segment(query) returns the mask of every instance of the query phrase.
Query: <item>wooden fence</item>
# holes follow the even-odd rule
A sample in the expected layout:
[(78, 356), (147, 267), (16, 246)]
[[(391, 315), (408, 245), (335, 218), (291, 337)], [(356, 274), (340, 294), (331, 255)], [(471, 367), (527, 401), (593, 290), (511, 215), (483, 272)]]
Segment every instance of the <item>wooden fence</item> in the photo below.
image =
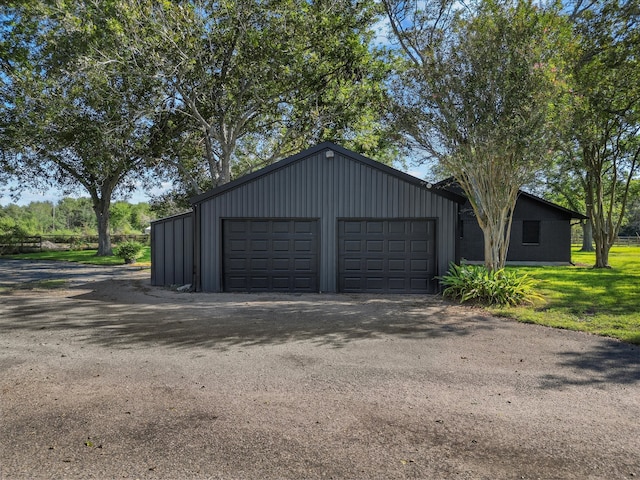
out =
[[(640, 236), (621, 236), (616, 239), (615, 246), (640, 246)], [(582, 245), (582, 238), (581, 234), (572, 234), (572, 245)]]
[[(64, 250), (85, 250), (98, 248), (98, 236), (93, 236), (45, 235), (40, 236), (0, 236), (0, 255), (6, 254), (27, 253), (40, 252), (44, 250), (51, 250), (55, 249)], [(146, 234), (134, 235), (125, 235), (115, 234), (111, 236), (111, 241), (113, 245), (126, 241), (136, 241), (145, 244), (149, 244), (150, 239), (150, 235)]]
[(617, 238), (615, 245), (630, 246), (640, 246), (640, 236), (623, 236)]
[(42, 236), (34, 236), (16, 237), (2, 236), (0, 239), (0, 254), (4, 254), (25, 253), (42, 251)]

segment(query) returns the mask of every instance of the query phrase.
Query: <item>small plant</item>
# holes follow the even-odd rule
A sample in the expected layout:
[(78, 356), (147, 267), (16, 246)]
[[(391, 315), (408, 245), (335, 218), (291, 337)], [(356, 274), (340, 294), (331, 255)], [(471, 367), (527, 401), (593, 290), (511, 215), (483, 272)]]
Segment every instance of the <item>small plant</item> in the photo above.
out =
[(135, 263), (137, 259), (141, 257), (143, 254), (144, 247), (141, 243), (133, 241), (127, 241), (122, 243), (121, 243), (116, 247), (114, 252), (117, 257), (123, 258), (125, 263), (130, 264)]
[(451, 264), (448, 274), (440, 278), (441, 285), (445, 287), (442, 295), (455, 299), (459, 299), (461, 303), (471, 300), (488, 305), (513, 306), (525, 303), (531, 304), (536, 300), (542, 300), (541, 296), (534, 291), (532, 279), (526, 275), (520, 275), (516, 272), (503, 269), (492, 271), (481, 265), (459, 265)]
[(71, 236), (69, 239), (69, 250), (72, 251), (80, 251), (83, 249), (83, 245), (82, 240), (80, 237), (76, 236)]

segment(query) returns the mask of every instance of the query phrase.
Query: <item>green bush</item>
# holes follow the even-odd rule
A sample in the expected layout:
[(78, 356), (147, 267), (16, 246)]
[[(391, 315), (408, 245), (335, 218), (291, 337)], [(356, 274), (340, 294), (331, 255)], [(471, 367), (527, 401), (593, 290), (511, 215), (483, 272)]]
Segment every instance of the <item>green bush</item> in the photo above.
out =
[(144, 245), (138, 242), (132, 241), (128, 241), (121, 243), (116, 247), (114, 251), (115, 255), (119, 257), (124, 259), (125, 263), (135, 263), (135, 261), (143, 255)]
[(487, 305), (509, 305), (513, 306), (525, 303), (532, 303), (543, 298), (533, 290), (533, 280), (525, 274), (521, 275), (516, 272), (503, 269), (492, 271), (481, 265), (459, 265), (451, 264), (448, 274), (439, 278), (441, 285), (445, 287), (443, 291), (444, 296), (460, 300), (460, 302), (475, 301)]

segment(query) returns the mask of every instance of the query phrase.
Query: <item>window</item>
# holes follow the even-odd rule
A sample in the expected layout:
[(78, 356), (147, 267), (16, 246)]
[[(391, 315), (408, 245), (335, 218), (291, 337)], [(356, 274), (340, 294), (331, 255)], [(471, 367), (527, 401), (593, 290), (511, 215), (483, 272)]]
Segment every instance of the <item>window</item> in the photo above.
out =
[(523, 221), (522, 230), (522, 244), (540, 244), (540, 221)]

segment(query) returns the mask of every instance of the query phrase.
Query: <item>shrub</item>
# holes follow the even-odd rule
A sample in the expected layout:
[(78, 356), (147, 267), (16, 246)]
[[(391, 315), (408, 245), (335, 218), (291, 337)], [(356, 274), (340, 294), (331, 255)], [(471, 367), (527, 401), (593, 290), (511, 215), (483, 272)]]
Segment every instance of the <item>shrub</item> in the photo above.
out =
[(508, 271), (504, 269), (492, 271), (481, 265), (459, 265), (451, 264), (448, 274), (440, 278), (441, 285), (445, 287), (442, 295), (455, 299), (459, 299), (461, 303), (470, 300), (489, 305), (517, 305), (543, 299), (533, 290), (533, 280), (525, 274), (521, 275), (512, 270)]
[(69, 238), (69, 250), (74, 251), (79, 251), (83, 250), (83, 243), (81, 238), (77, 236), (73, 236)]
[(115, 255), (119, 257), (124, 259), (125, 263), (130, 264), (134, 262), (143, 255), (144, 246), (140, 243), (133, 241), (127, 241), (122, 243), (121, 243), (116, 247), (114, 251)]

